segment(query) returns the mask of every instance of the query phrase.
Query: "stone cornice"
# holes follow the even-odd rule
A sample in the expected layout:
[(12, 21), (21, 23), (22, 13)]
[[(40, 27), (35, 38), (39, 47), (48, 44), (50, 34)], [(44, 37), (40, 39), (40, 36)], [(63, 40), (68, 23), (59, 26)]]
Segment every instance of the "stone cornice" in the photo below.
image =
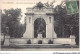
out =
[(34, 15), (34, 13), (25, 13), (25, 15)]

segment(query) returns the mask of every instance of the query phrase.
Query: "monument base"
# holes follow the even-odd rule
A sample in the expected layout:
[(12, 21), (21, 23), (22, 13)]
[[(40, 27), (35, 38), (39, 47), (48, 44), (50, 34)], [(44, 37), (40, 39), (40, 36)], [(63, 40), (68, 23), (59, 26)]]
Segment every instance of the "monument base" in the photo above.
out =
[[(25, 45), (30, 44), (38, 44), (40, 40), (41, 41), (42, 41), (43, 46), (45, 44), (54, 44), (52, 45), (56, 44), (60, 44), (63, 45), (63, 44), (67, 45), (65, 44), (74, 45), (76, 44), (74, 40), (76, 39), (74, 38), (56, 38), (52, 39), (48, 38), (39, 39), (35, 38), (30, 39), (26, 38), (14, 38), (9, 40), (10, 44), (9, 45), (24, 44), (24, 45), (27, 44)], [(48, 42), (52, 41), (51, 42), (51, 43)]]

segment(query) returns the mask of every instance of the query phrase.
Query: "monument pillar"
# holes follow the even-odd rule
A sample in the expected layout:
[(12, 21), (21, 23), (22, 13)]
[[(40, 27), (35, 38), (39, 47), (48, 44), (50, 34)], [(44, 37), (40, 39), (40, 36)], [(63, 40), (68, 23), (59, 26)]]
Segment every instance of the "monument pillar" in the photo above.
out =
[(26, 24), (26, 30), (24, 34), (23, 35), (24, 38), (33, 38), (34, 34), (33, 36), (34, 29), (33, 31), (34, 28), (32, 19), (32, 15), (26, 15), (26, 21), (27, 19)]

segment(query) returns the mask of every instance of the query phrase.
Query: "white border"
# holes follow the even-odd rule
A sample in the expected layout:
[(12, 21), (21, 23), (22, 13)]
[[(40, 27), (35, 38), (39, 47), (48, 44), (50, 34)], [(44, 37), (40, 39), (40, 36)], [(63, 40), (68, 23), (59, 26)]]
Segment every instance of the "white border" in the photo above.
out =
[(59, 53), (66, 54), (80, 54), (80, 52), (78, 51), (55, 51), (57, 52), (53, 51), (4, 51), (0, 52), (0, 54), (61, 54)]
[(79, 1), (79, 52), (80, 50), (80, 0)]

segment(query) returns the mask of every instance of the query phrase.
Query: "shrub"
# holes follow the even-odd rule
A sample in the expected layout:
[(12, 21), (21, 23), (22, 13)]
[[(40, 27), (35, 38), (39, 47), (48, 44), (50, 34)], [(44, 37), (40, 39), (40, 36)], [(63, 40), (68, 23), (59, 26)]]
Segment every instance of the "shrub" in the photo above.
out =
[(51, 40), (49, 40), (48, 44), (53, 44), (53, 41)]
[(31, 40), (29, 40), (28, 39), (27, 44), (31, 44)]
[(42, 40), (40, 40), (39, 39), (38, 44), (42, 44)]

